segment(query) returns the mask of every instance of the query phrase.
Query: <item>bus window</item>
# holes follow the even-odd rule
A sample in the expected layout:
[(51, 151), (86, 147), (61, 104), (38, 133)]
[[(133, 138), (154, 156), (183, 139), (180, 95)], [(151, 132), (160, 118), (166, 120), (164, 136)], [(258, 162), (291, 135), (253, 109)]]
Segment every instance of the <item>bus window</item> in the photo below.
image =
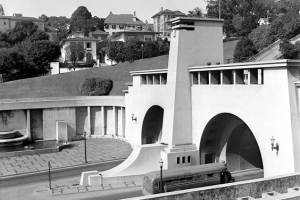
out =
[(192, 182), (193, 180), (193, 178), (191, 177), (187, 177), (186, 180), (186, 182)]
[(186, 183), (186, 179), (184, 178), (182, 179), (180, 179), (180, 183)]
[(172, 185), (172, 181), (170, 180), (168, 181), (166, 181), (166, 185), (168, 186)]
[(173, 180), (173, 184), (178, 184), (179, 182), (179, 180), (177, 179), (175, 180)]
[(207, 178), (212, 178), (214, 174), (207, 174)]
[(154, 187), (157, 188), (159, 187), (159, 182), (155, 182)]

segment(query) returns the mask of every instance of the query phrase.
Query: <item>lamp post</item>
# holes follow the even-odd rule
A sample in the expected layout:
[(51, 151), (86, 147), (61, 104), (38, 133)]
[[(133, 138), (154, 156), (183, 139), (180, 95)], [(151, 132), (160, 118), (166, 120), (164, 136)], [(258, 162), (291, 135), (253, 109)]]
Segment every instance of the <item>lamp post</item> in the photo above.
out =
[(163, 162), (161, 158), (159, 162), (160, 164), (160, 187), (161, 185), (160, 190), (160, 192), (163, 193), (163, 189), (162, 188), (163, 188), (162, 181), (162, 174)]
[(84, 130), (82, 137), (83, 135), (84, 141), (84, 145), (85, 157), (85, 161), (87, 164), (87, 159), (86, 146), (86, 133)]

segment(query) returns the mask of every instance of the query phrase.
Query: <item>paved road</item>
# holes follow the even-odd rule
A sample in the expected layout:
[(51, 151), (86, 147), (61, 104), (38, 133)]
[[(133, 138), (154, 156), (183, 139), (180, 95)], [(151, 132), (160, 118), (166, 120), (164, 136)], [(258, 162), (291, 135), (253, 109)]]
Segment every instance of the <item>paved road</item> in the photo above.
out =
[[(55, 153), (48, 153), (37, 155), (30, 155), (15, 157), (4, 158), (0, 158), (0, 178), (7, 176), (28, 173), (37, 172), (45, 170), (48, 170), (48, 161), (50, 161), (53, 169), (76, 166), (80, 165), (85, 164), (84, 155), (84, 140), (72, 142), (73, 147), (65, 149), (59, 152)], [(131, 145), (124, 141), (119, 139), (105, 138), (101, 138), (97, 139), (87, 139), (87, 157), (88, 163), (104, 162), (107, 161), (125, 159), (129, 156), (132, 151)]]

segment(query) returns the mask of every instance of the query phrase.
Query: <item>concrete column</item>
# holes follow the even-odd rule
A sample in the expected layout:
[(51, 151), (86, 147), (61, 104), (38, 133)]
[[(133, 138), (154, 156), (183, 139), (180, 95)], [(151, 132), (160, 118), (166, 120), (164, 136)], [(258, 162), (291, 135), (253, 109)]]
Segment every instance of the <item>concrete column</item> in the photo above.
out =
[(87, 106), (87, 128), (86, 132), (87, 136), (91, 136), (92, 132), (91, 134), (91, 117), (90, 110), (90, 106)]
[(220, 85), (223, 85), (223, 71), (221, 69), (220, 74)]
[(32, 140), (31, 129), (31, 125), (30, 120), (31, 122), (30, 117), (30, 111), (31, 110), (27, 109), (27, 132), (28, 140), (31, 141)]
[(261, 85), (262, 83), (263, 77), (262, 76), (263, 72), (262, 74), (262, 69), (258, 69), (258, 84)]
[(105, 117), (105, 107), (103, 106), (101, 106), (101, 117), (102, 131), (102, 135), (106, 135), (106, 127), (105, 120), (106, 122)]
[(118, 120), (117, 107), (115, 106), (113, 106), (113, 135), (116, 136), (118, 135), (117, 130), (118, 132), (118, 127), (117, 129), (118, 125)]
[(236, 85), (236, 70), (233, 70), (233, 84)]
[(121, 107), (121, 116), (122, 114), (121, 119), (122, 119), (121, 122), (121, 127), (122, 133), (121, 133), (124, 138), (125, 138), (125, 108), (123, 107)]
[(209, 71), (209, 79), (208, 77), (209, 81), (208, 79), (209, 83), (207, 84), (211, 85), (211, 71)]

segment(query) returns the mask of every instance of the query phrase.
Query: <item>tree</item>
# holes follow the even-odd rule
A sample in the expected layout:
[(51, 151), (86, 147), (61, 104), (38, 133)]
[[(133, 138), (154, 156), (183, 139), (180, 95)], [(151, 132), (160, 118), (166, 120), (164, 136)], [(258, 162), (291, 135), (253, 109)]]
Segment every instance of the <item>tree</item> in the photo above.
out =
[[(233, 36), (245, 36), (249, 34), (252, 30), (258, 26), (257, 21), (261, 18), (269, 17), (269, 18), (273, 16), (274, 6), (275, 3), (274, 0), (228, 0), (224, 1), (220, 1), (221, 5), (221, 16), (224, 20), (224, 26), (223, 24), (224, 31), (228, 37)], [(206, 8), (207, 10), (207, 16), (213, 18), (219, 18), (219, 0), (209, 0)], [(235, 30), (237, 26), (239, 30)], [(234, 24), (233, 22), (239, 22)]]
[(131, 62), (141, 59), (142, 55), (142, 51), (141, 47), (143, 43), (137, 39), (130, 39), (126, 41), (124, 45), (124, 50), (125, 60)]
[(170, 44), (170, 43), (167, 39), (166, 37), (163, 41), (158, 41), (159, 43), (159, 55), (162, 55), (169, 54)]
[(74, 32), (75, 31), (82, 31), (87, 32), (91, 30), (91, 28), (88, 22), (91, 20), (92, 16), (90, 12), (88, 11), (86, 7), (82, 6), (80, 6), (75, 10), (70, 19), (70, 31)]
[(283, 42), (279, 44), (280, 48), (281, 49), (279, 49), (282, 54), (282, 58), (285, 59), (290, 59), (294, 58), (297, 54), (298, 53), (297, 50), (293, 44), (292, 44), (287, 40), (283, 40)]
[(60, 54), (60, 47), (54, 42), (49, 41), (45, 40), (41, 40), (43, 41), (38, 41), (26, 43), (23, 44), (27, 46), (22, 49), (27, 49), (25, 50), (27, 51), (23, 52), (25, 60), (26, 60), (29, 66), (28, 71), (28, 73), (32, 76), (44, 75), (48, 73), (50, 69), (50, 62), (54, 62), (55, 61), (59, 58)]
[(149, 58), (157, 56), (160, 54), (159, 47), (159, 42), (157, 41), (145, 41), (145, 43), (143, 45), (143, 57), (145, 58)]
[(45, 26), (51, 26), (57, 28), (58, 30), (57, 36), (58, 36), (57, 40), (59, 40), (56, 42), (60, 42), (63, 39), (67, 38), (70, 24), (70, 19), (64, 16), (57, 17), (55, 16), (47, 17), (46, 15), (42, 15), (38, 18), (46, 20), (45, 21)]
[(97, 16), (93, 16), (88, 22), (90, 24), (90, 28), (89, 28), (91, 31), (100, 30), (104, 31), (104, 26), (105, 18), (98, 18)]
[(114, 60), (116, 63), (123, 62), (125, 61), (124, 48), (124, 43), (120, 41), (109, 41), (108, 44), (106, 51), (106, 53), (107, 57), (113, 62)]
[(93, 58), (92, 54), (89, 52), (87, 53), (86, 54), (86, 65), (90, 67), (92, 67), (96, 64), (98, 63), (93, 59)]
[(256, 50), (259, 51), (260, 51), (264, 48), (269, 45), (269, 37), (268, 37), (270, 29), (270, 25), (260, 25), (262, 26), (258, 26), (257, 28), (252, 30), (252, 31), (249, 35), (249, 39), (251, 39), (254, 45)]
[(49, 35), (44, 32), (45, 31), (37, 30), (34, 34), (28, 37), (27, 39), (32, 42), (43, 40), (49, 40)]
[(237, 44), (234, 53), (234, 61), (237, 62), (242, 62), (254, 55), (258, 53), (257, 52), (252, 41), (247, 37), (243, 37)]
[(72, 61), (71, 62), (71, 66), (68, 68), (73, 68), (75, 70), (76, 67), (78, 67), (78, 63), (79, 61), (83, 61), (83, 59), (85, 55), (85, 51), (83, 45), (84, 44), (77, 43), (76, 44), (72, 44), (66, 47), (65, 52), (66, 50), (66, 60)]
[(19, 52), (12, 48), (6, 49), (2, 48), (4, 49), (0, 49), (0, 73), (3, 74), (9, 74), (25, 71), (22, 69), (26, 68), (27, 63), (26, 62), (22, 53)]
[(198, 7), (194, 8), (192, 11), (188, 11), (188, 12), (187, 16), (190, 17), (195, 17), (202, 18), (203, 16), (202, 10)]
[(8, 40), (11, 45), (14, 45), (23, 41), (27, 38), (31, 36), (38, 30), (38, 26), (33, 23), (34, 22), (28, 21), (20, 21), (22, 22), (17, 22), (15, 26), (12, 30), (7, 33), (8, 37)]

